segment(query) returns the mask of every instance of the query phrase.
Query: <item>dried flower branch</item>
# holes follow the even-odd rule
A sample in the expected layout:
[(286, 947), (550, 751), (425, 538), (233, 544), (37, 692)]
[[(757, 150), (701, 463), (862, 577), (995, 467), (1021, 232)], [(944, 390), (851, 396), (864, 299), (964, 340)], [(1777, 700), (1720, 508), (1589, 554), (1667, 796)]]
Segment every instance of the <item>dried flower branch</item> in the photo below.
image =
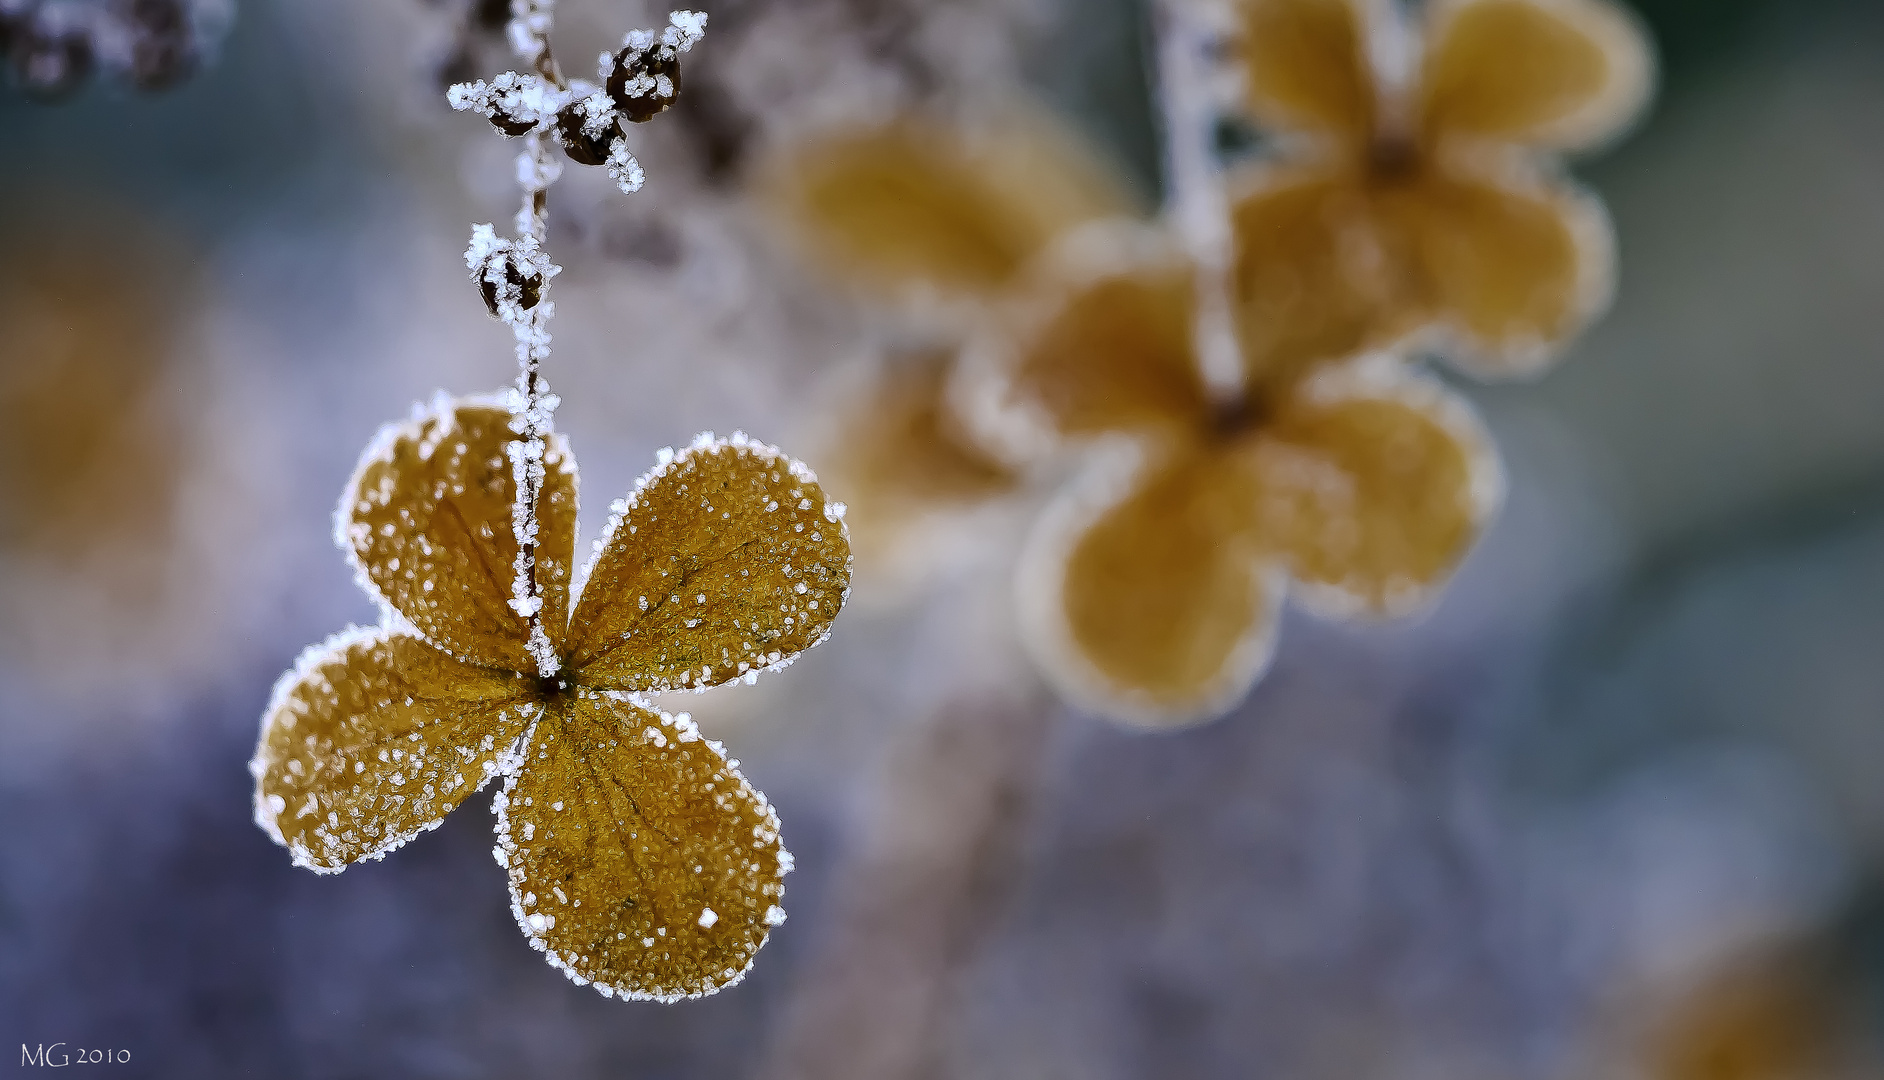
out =
[(688, 718), (655, 711), (642, 694), (713, 686), (781, 668), (824, 638), (848, 594), (850, 552), (842, 505), (828, 502), (810, 469), (745, 436), (702, 436), (678, 455), (669, 450), (613, 512), (582, 579), (572, 577), (577, 499), (575, 462), (552, 424), (557, 401), (541, 372), (551, 350), (549, 285), (560, 271), (542, 251), (547, 192), (562, 170), (548, 147), (641, 180), (618, 123), (653, 117), (677, 92), (678, 56), (700, 39), (705, 16), (677, 11), (664, 32), (635, 32), (602, 67), (622, 76), (610, 91), (564, 80), (548, 45), (553, 15), (547, 0), (515, 0), (508, 39), (534, 71), (451, 87), (450, 100), (526, 143), (516, 165), (522, 196), (515, 239), (478, 224), (465, 258), (487, 309), (512, 329), (519, 366), (516, 388), (499, 402), (442, 398), (404, 424), (386, 427), (365, 454), (336, 514), (336, 539), (387, 614), (382, 627), (350, 630), (308, 651), (275, 688), (254, 762), (256, 821), (303, 866), (328, 873), (396, 849), (500, 775), (496, 858), (509, 872), (513, 912), (532, 944), (579, 984), (593, 983), (604, 995), (669, 1000), (712, 993), (740, 980), (772, 927), (783, 921), (781, 877), (792, 868), (770, 805)]

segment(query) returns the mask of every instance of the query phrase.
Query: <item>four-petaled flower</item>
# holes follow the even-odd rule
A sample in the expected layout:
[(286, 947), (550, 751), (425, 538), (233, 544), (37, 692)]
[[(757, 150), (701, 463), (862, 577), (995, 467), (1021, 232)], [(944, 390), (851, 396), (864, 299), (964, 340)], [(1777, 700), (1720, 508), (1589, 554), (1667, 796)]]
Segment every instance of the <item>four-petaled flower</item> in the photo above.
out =
[(1024, 639), (1061, 695), (1112, 720), (1165, 728), (1210, 718), (1238, 702), (1268, 665), (1285, 588), (1309, 609), (1331, 617), (1404, 614), (1418, 607), (1451, 572), (1501, 502), (1502, 475), (1488, 435), (1466, 404), (1392, 354), (1367, 355), (1284, 377), (1248, 364), (1243, 392), (1227, 400), (1203, 382), (1194, 342), (1196, 270), (1162, 232), (1123, 225), (1076, 235), (1042, 268), (1047, 284), (1036, 306), (1010, 334), (994, 335), (967, 357), (960, 374), (979, 431), (1019, 460), (1039, 460), (1061, 445), (1085, 446), (1088, 468), (1045, 509), (1022, 555), (1017, 581)]
[(1352, 0), (1239, 0), (1241, 27), (1234, 53), (1247, 69), (1248, 107), (1279, 143), (1273, 159), (1256, 167), (1234, 194), (1233, 223), (1238, 239), (1232, 286), (1245, 350), (1258, 370), (1287, 370), (1407, 339), (1437, 347), (1476, 375), (1532, 374), (1606, 305), (1613, 282), (1613, 238), (1600, 203), (1559, 176), (1552, 153), (1585, 148), (1613, 135), (1638, 112), (1650, 89), (1652, 65), (1644, 39), (1631, 18), (1604, 0), (1432, 0), (1410, 24), (1397, 4)]
[(691, 721), (652, 709), (639, 694), (716, 685), (783, 666), (824, 637), (848, 593), (850, 552), (842, 515), (805, 467), (741, 435), (717, 441), (708, 436), (663, 460), (612, 513), (582, 583), (572, 583), (577, 501), (575, 464), (560, 436), (550, 437), (537, 513), (537, 616), (555, 651), (557, 674), (541, 676), (525, 620), (511, 604), (518, 543), (513, 532), (512, 412), (500, 403), (442, 400), (407, 423), (388, 426), (368, 450), (337, 511), (337, 539), (387, 616), (382, 627), (351, 630), (307, 651), (277, 686), (264, 718), (254, 771), (257, 822), (304, 866), (326, 874), (386, 853), (430, 827), (498, 775), (496, 858), (508, 871), (514, 913), (530, 941), (571, 977), (608, 995), (666, 1000), (711, 993), (740, 979), (782, 913), (783, 875), (792, 868), (771, 806)]

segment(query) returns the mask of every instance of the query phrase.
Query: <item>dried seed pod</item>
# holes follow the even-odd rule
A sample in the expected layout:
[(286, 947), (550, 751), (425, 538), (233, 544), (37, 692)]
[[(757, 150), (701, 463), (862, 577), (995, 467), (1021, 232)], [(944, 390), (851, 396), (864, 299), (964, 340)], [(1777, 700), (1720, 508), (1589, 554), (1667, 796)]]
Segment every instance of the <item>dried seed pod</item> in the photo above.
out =
[(619, 133), (619, 125), (611, 110), (598, 120), (585, 101), (576, 101), (567, 106), (558, 113), (556, 129), (559, 141), (568, 157), (579, 164), (593, 166), (605, 164), (609, 156), (611, 144)]
[(607, 77), (606, 90), (621, 115), (635, 123), (647, 122), (673, 104), (680, 90), (680, 62), (674, 46), (657, 40), (644, 47), (625, 47), (615, 55)]
[(497, 107), (488, 118), (495, 128), (507, 137), (517, 137), (527, 134), (535, 128), (537, 123), (535, 119), (506, 112), (503, 108)]
[[(543, 281), (542, 276), (534, 271), (524, 271), (506, 252), (492, 255), (492, 261), (502, 261), (502, 276), (506, 293), (515, 290), (517, 306), (526, 311), (533, 309), (540, 303)], [(491, 274), (487, 272), (479, 276), (480, 291), (492, 317), (500, 317), (500, 291)]]
[(90, 36), (80, 29), (56, 27), (40, 20), (33, 20), (15, 32), (8, 54), (16, 77), (29, 97), (48, 102), (67, 98), (82, 86), (96, 66), (95, 50)]

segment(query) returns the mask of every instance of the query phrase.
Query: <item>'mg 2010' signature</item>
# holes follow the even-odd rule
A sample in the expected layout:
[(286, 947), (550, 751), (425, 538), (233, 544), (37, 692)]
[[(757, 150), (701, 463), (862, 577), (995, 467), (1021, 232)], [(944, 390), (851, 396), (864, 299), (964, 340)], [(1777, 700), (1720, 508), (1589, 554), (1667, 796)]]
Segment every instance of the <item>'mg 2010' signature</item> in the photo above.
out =
[(21, 1043), (21, 1065), (58, 1068), (72, 1065), (129, 1063), (131, 1057), (130, 1050), (71, 1047), (63, 1041), (50, 1044), (40, 1044), (33, 1048)]

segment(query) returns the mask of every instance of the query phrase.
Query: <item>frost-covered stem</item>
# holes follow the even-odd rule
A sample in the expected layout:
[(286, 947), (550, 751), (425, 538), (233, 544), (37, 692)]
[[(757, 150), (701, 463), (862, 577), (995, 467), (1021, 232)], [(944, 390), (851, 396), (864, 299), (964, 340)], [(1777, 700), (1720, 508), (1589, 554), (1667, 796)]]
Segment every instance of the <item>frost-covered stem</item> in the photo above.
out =
[[(517, 341), (519, 413), (512, 426), (520, 438), (509, 446), (516, 498), (512, 519), (518, 550), (513, 576), (513, 608), (526, 620), (529, 648), (543, 677), (554, 675), (560, 666), (542, 623), (542, 592), (538, 577), (539, 524), (536, 510), (545, 479), (545, 458), (557, 399), (550, 394), (541, 367), (552, 351), (548, 323), (554, 314), (554, 304), (544, 299), (509, 320)], [(546, 234), (547, 190), (561, 172), (542, 133), (534, 132), (526, 137), (526, 148), (518, 161), (518, 176), (523, 192), (517, 223), (520, 244), (538, 252)]]
[(532, 76), (508, 70), (491, 80), (455, 84), (446, 92), (453, 109), (481, 114), (506, 136), (523, 138), (525, 149), (516, 159), (516, 176), (522, 191), (514, 241), (498, 237), (492, 225), (475, 225), (465, 258), (492, 314), (507, 322), (515, 335), (519, 369), (513, 430), (519, 437), (506, 447), (512, 462), (516, 500), (511, 517), (517, 546), (511, 607), (527, 623), (528, 647), (544, 677), (554, 676), (560, 665), (542, 623), (543, 593), (537, 577), (538, 532), (537, 507), (544, 485), (547, 448), (557, 401), (541, 371), (551, 351), (548, 324), (555, 312), (546, 295), (550, 281), (560, 271), (545, 256), (547, 192), (564, 171), (559, 147), (577, 162), (602, 164), (625, 192), (637, 191), (645, 178), (619, 128), (623, 118), (644, 120), (667, 106), (678, 92), (676, 60), (702, 38), (707, 16), (698, 12), (674, 11), (664, 31), (631, 31), (620, 54), (603, 54), (600, 67), (606, 86), (566, 82), (550, 48), (554, 0), (511, 0), (510, 43), (519, 57), (535, 69)]
[(1153, 9), (1157, 47), (1158, 87), (1166, 149), (1167, 212), (1196, 267), (1196, 312), (1194, 329), (1200, 372), (1213, 397), (1225, 405), (1241, 402), (1247, 377), (1234, 325), (1229, 283), (1233, 247), (1228, 204), (1215, 145), (1222, 74), (1219, 68), (1219, 33), (1203, 21), (1199, 0), (1157, 0)]
[(541, 77), (559, 88), (566, 88), (566, 83), (554, 57), (549, 38), (554, 22), (554, 0), (511, 0), (512, 17), (506, 28), (509, 42), (518, 58), (530, 64)]

